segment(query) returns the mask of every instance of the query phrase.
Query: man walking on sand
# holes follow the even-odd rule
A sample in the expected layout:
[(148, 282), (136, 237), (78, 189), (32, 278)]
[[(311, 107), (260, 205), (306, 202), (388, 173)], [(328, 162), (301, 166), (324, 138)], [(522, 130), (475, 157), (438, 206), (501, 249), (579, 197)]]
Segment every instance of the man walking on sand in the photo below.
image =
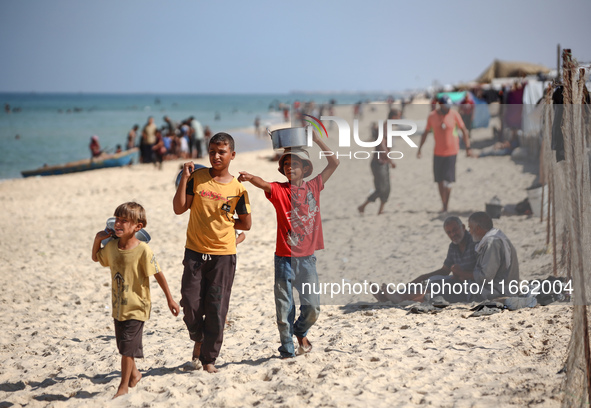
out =
[(451, 109), (451, 99), (446, 94), (436, 99), (439, 104), (439, 108), (431, 112), (428, 117), (426, 128), (422, 135), (419, 147), (417, 154), (417, 158), (421, 159), (421, 149), (426, 140), (428, 133), (433, 130), (435, 141), (433, 168), (435, 182), (437, 182), (439, 191), (443, 206), (441, 212), (446, 213), (448, 210), (448, 205), (451, 192), (451, 185), (455, 180), (456, 157), (459, 150), (459, 139), (456, 128), (459, 127), (463, 134), (463, 137), (466, 148), (466, 155), (470, 158), (471, 152), (469, 134), (459, 113)]

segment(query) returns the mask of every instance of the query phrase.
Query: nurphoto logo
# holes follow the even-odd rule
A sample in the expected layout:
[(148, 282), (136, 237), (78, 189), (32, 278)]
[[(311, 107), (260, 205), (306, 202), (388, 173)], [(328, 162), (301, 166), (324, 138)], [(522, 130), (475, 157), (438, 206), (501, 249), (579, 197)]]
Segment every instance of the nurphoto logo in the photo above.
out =
[[(358, 119), (353, 119), (353, 139), (355, 144), (360, 147), (367, 148), (373, 148), (379, 146), (386, 137), (386, 142), (388, 149), (392, 148), (394, 137), (400, 137), (412, 148), (419, 148), (410, 138), (417, 130), (417, 125), (413, 121), (398, 119), (388, 119), (385, 124), (383, 120), (378, 121), (378, 134), (376, 140), (366, 141), (361, 140), (359, 133), (359, 128)], [(328, 133), (322, 122), (330, 120), (336, 123), (338, 128), (338, 143), (339, 147), (351, 147), (351, 128), (349, 124), (345, 119), (335, 116), (321, 116), (320, 120), (312, 115), (302, 115), (311, 119), (303, 119), (310, 124), (307, 128), (307, 146), (312, 148), (313, 142), (313, 129), (317, 130), (321, 137), (324, 136), (328, 139)], [(404, 156), (402, 152), (398, 151), (390, 151), (386, 152), (382, 150), (372, 151), (360, 150), (358, 151), (347, 151), (347, 153), (343, 153), (328, 151), (320, 151), (319, 158), (336, 155), (337, 158), (362, 159), (368, 159), (375, 155), (386, 154), (389, 159), (400, 159)]]

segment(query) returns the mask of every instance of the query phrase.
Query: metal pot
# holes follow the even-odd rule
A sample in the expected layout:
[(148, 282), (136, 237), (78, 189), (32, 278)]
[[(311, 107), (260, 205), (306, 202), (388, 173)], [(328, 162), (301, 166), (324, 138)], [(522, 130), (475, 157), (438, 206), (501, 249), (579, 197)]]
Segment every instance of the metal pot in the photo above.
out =
[(269, 133), (272, 140), (273, 149), (280, 149), (292, 147), (302, 147), (307, 146), (307, 131), (305, 127), (298, 127), (294, 128), (288, 128), (278, 129)]
[[(111, 233), (111, 236), (101, 241), (103, 247), (110, 241), (114, 238), (116, 238), (114, 231), (114, 229), (116, 218), (112, 217), (107, 219), (105, 231)], [(135, 233), (135, 237), (139, 240), (143, 242), (150, 243), (151, 237), (145, 229), (141, 229)]]

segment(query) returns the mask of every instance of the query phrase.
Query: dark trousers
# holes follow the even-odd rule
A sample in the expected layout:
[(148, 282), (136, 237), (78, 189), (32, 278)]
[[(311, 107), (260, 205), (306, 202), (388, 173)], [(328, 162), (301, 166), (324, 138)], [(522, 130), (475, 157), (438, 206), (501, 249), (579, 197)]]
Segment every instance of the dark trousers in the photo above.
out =
[(371, 165), (371, 170), (374, 177), (374, 182), (375, 190), (366, 200), (370, 202), (375, 202), (379, 198), (381, 202), (386, 203), (390, 194), (390, 178), (389, 173), (390, 163), (381, 163), (377, 160), (372, 160)]
[(184, 268), (181, 291), (181, 304), (184, 314), (184, 320), (192, 340), (198, 342), (202, 342), (201, 351), (199, 358), (202, 364), (214, 364), (222, 346), (225, 321), (228, 310), (236, 263), (236, 255), (216, 255), (202, 254), (186, 248), (183, 262)]

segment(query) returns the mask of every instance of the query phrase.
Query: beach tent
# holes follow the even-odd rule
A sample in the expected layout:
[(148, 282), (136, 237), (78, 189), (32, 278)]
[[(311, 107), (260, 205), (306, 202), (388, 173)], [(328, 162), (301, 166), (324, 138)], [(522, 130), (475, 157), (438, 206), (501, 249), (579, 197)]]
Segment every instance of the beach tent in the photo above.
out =
[(466, 91), (462, 91), (460, 92), (441, 92), (437, 94), (437, 98), (446, 95), (449, 97), (454, 105), (460, 105), (466, 94), (469, 93), (475, 103), (474, 115), (473, 117), (472, 128), (484, 128), (488, 127), (490, 119), (490, 114), (486, 100), (476, 98), (473, 93)]
[(489, 66), (475, 81), (479, 83), (490, 83), (493, 79), (498, 78), (520, 77), (530, 75), (535, 75), (541, 72), (541, 73), (548, 74), (550, 69), (542, 65), (534, 64), (523, 62), (513, 62), (494, 60)]

